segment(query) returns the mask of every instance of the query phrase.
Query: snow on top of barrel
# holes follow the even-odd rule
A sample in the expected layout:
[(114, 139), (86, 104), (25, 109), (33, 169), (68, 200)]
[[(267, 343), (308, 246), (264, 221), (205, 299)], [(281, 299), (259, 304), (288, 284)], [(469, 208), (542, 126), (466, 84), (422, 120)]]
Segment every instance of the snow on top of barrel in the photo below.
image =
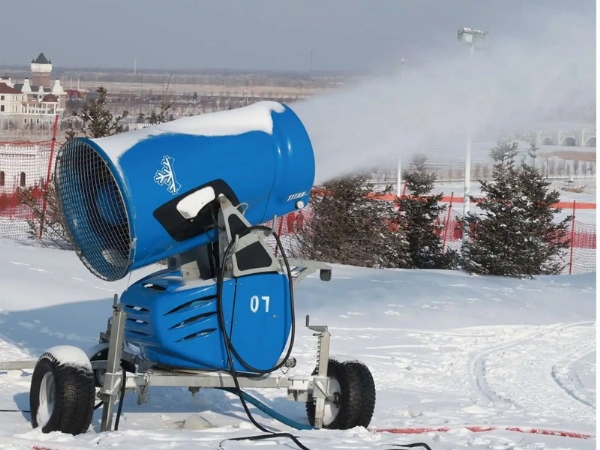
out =
[(272, 135), (273, 127), (272, 112), (281, 113), (285, 111), (283, 104), (271, 101), (262, 101), (242, 108), (177, 119), (173, 121), (105, 138), (93, 139), (115, 164), (119, 157), (133, 146), (149, 138), (171, 133), (211, 137), (224, 136), (233, 136), (255, 131), (261, 131)]
[(203, 115), (183, 118), (178, 120), (158, 125), (158, 129), (162, 131), (177, 133), (207, 136), (222, 136), (237, 135), (253, 131), (262, 131), (272, 135), (273, 127), (273, 123), (271, 115), (272, 111), (280, 113), (284, 111), (284, 107), (281, 103), (267, 101), (265, 102), (259, 102), (246, 107)]

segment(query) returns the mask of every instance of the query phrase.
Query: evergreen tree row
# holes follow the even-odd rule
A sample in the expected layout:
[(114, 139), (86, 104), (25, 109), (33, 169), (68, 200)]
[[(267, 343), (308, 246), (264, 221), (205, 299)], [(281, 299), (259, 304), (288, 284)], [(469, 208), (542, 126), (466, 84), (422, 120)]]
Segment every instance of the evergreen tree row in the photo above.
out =
[(531, 277), (535, 275), (558, 274), (565, 268), (564, 250), (569, 247), (568, 232), (568, 225), (572, 218), (568, 216), (558, 221), (554, 218), (562, 209), (552, 206), (559, 201), (560, 195), (558, 191), (550, 189), (550, 183), (535, 166), (537, 148), (532, 144), (528, 153), (532, 161), (531, 165), (526, 162), (525, 158), (517, 165), (517, 144), (501, 143), (490, 152), (494, 164), (492, 181), (480, 181), (482, 194), (481, 200), (471, 197), (481, 212), (468, 214), (465, 221), (469, 228), (469, 239), (463, 246), (463, 266), (468, 272), (487, 275), (522, 277)]
[[(426, 156), (418, 156), (413, 159), (409, 171), (403, 173), (409, 195), (398, 197), (394, 203), (378, 200), (373, 186), (364, 173), (330, 180), (319, 190), (314, 192), (311, 201), (312, 217), (298, 237), (300, 256), (335, 263), (384, 268), (454, 269), (460, 266), (469, 273), (488, 275), (523, 277), (561, 273), (566, 264), (564, 259), (565, 249), (569, 247), (568, 226), (571, 216), (558, 221), (555, 216), (562, 211), (553, 205), (559, 201), (559, 191), (550, 190), (550, 184), (535, 166), (537, 148), (533, 144), (528, 153), (531, 165), (524, 159), (517, 165), (517, 143), (501, 143), (489, 153), (494, 162), (492, 181), (480, 181), (482, 198), (471, 197), (475, 210), (466, 216), (462, 225), (468, 230), (468, 238), (459, 253), (443, 246), (440, 236), (443, 228), (445, 205), (439, 204), (443, 194), (432, 194), (437, 174), (426, 171)], [(378, 194), (386, 194), (392, 190), (389, 186)]]
[(417, 268), (450, 269), (457, 267), (459, 258), (456, 251), (448, 249), (444, 252), (440, 232), (443, 226), (438, 220), (447, 207), (439, 203), (443, 194), (430, 195), (437, 175), (427, 173), (425, 166), (426, 158), (420, 155), (411, 162), (411, 170), (404, 173), (409, 195), (396, 198), (396, 202), (382, 201), (378, 196), (391, 193), (391, 185), (377, 192), (374, 185), (368, 182), (367, 174), (360, 174), (334, 179), (324, 183), (323, 188), (313, 192), (311, 199), (312, 218), (298, 237), (301, 257), (343, 264), (382, 268)]

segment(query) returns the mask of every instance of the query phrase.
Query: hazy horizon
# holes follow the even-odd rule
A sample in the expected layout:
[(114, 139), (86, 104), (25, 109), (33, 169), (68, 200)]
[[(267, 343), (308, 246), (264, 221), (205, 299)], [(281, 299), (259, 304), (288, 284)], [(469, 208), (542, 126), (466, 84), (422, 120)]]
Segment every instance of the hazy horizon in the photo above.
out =
[(71, 0), (56, 0), (49, 4), (41, 0), (0, 0), (0, 66), (25, 66), (41, 52), (60, 68), (133, 68), (135, 59), (139, 70), (178, 70), (193, 69), (288, 71), (336, 71), (363, 72), (397, 67), (403, 57), (413, 65), (425, 64), (432, 54), (448, 52), (457, 47), (456, 32), (461, 27), (481, 28), (489, 32), (490, 36), (526, 40), (536, 37), (545, 28), (544, 15), (577, 15), (583, 19), (583, 25), (595, 27), (595, 2), (591, 0), (490, 0), (457, 0), (442, 2), (435, 0), (405, 1), (383, 0), (375, 2), (367, 0), (307, 0), (300, 3), (283, 0), (225, 0), (220, 2), (175, 0), (106, 0), (100, 3)]
[[(136, 66), (136, 74), (141, 74), (162, 75), (171, 73), (182, 75), (213, 74), (233, 75), (250, 74), (268, 74), (308, 76), (338, 76), (342, 77), (346, 76), (350, 77), (355, 76), (367, 76), (373, 73), (373, 71), (365, 70), (345, 70), (337, 69), (307, 71), (302, 69), (263, 69), (223, 68), (219, 67), (209, 68), (185, 68), (173, 69), (165, 67), (150, 68)], [(77, 71), (93, 73), (100, 73), (104, 72), (111, 73), (133, 74), (133, 67), (113, 67), (109, 66), (101, 67), (75, 66), (56, 65), (53, 61), (53, 73), (60, 72), (68, 72)], [(31, 73), (30, 62), (26, 64), (0, 64), (0, 70), (11, 71), (17, 71), (27, 73)]]
[[(105, 0), (101, 4), (66, 0), (55, 0), (47, 12), (27, 15), (27, 26), (14, 18), (45, 4), (40, 0), (0, 0), (0, 64), (26, 64), (42, 51), (54, 64), (87, 66), (92, 69), (107, 65), (133, 68), (134, 57), (138, 67), (195, 70), (324, 71), (361, 71), (369, 75), (330, 93), (294, 103), (293, 107), (308, 130), (317, 160), (317, 182), (400, 158), (406, 162), (415, 153), (435, 154), (439, 160), (462, 160), (469, 128), (475, 138), (489, 139), (541, 126), (551, 118), (577, 119), (596, 103), (596, 6), (594, 0), (459, 0), (381, 1), (361, 0), (308, 0), (301, 2), (282, 0), (224, 0), (219, 2), (172, 0)], [(457, 31), (464, 26), (488, 31), (484, 46), (470, 58), (468, 48), (457, 41)], [(69, 25), (57, 28), (50, 37), (46, 26), (49, 20)], [(19, 36), (19, 45), (7, 45), (11, 36)]]

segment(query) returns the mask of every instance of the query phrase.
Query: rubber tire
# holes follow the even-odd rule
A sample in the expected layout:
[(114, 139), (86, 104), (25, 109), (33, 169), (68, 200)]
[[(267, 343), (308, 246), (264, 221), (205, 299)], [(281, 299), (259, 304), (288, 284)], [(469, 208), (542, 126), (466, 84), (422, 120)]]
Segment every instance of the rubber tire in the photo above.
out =
[(376, 396), (376, 390), (374, 380), (368, 367), (364, 364), (358, 361), (351, 361), (347, 363), (355, 366), (360, 375), (361, 383), (364, 391), (362, 407), (361, 408), (361, 412), (357, 421), (356, 426), (359, 426), (367, 428), (370, 423), (375, 410)]
[(34, 429), (38, 427), (39, 396), (42, 380), (47, 373), (51, 373), (54, 378), (54, 408), (47, 423), (42, 428), (42, 433), (49, 433), (55, 431), (75, 435), (87, 432), (91, 424), (94, 407), (95, 395), (94, 377), (92, 372), (85, 368), (59, 364), (54, 356), (49, 353), (44, 353), (37, 362), (33, 373), (30, 391), (30, 401), (31, 421)]
[[(358, 426), (367, 427), (371, 420), (374, 410), (376, 393), (373, 378), (367, 366), (357, 361), (351, 361), (341, 362), (330, 358), (328, 365), (328, 377), (336, 379), (340, 386), (340, 401), (338, 414), (330, 424), (324, 426), (324, 428), (345, 430)], [(315, 404), (310, 400), (306, 404), (307, 418), (312, 427), (315, 422)], [(316, 375), (319, 371), (315, 369), (311, 375)]]

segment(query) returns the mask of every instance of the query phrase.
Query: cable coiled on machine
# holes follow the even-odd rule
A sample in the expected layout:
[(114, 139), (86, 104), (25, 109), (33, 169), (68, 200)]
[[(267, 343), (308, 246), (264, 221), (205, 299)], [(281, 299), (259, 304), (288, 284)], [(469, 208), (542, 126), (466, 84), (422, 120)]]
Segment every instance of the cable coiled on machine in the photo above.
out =
[(263, 374), (272, 372), (284, 366), (292, 352), (295, 335), (295, 316), (293, 290), (291, 270), (285, 252), (278, 235), (270, 228), (263, 226), (253, 226), (244, 231), (249, 232), (258, 229), (272, 233), (281, 252), (286, 268), (290, 291), (291, 317), (292, 322), (290, 342), (285, 356), (280, 363), (276, 364), (273, 368), (265, 370), (253, 368), (244, 361), (234, 349), (231, 340), (226, 331), (222, 305), (222, 299), (225, 265), (231, 251), (236, 242), (234, 237), (225, 250), (217, 272), (217, 310), (220, 327), (222, 331), (229, 367), (235, 386), (235, 393), (237, 393), (243, 408), (249, 419), (258, 429), (268, 435), (253, 436), (227, 439), (228, 440), (259, 440), (280, 437), (286, 437), (290, 439), (302, 450), (311, 450), (299, 441), (298, 438), (290, 433), (278, 433), (268, 429), (257, 422), (252, 415), (247, 405), (244, 394), (240, 387), (232, 356), (232, 352), (243, 366), (252, 371)]
[[(291, 270), (285, 250), (277, 233), (269, 227), (259, 225), (250, 227), (243, 231), (245, 235), (253, 230), (261, 230), (272, 234), (280, 251), (284, 263), (289, 284), (290, 298), (291, 327), (290, 340), (287, 351), (283, 359), (271, 369), (256, 369), (243, 360), (232, 344), (231, 339), (227, 333), (225, 325), (225, 319), (223, 315), (222, 300), (225, 264), (236, 242), (235, 236), (226, 248), (223, 254), (223, 258), (217, 271), (217, 312), (220, 326), (223, 336), (230, 371), (235, 385), (235, 389), (223, 389), (229, 392), (236, 393), (249, 420), (261, 431), (268, 434), (225, 439), (219, 443), (220, 450), (224, 441), (260, 440), (281, 437), (289, 438), (302, 450), (311, 450), (300, 442), (298, 438), (290, 433), (280, 433), (266, 428), (257, 422), (252, 415), (247, 405), (247, 400), (277, 420), (289, 426), (299, 428), (297, 424), (287, 420), (266, 405), (260, 406), (258, 401), (243, 391), (240, 386), (234, 365), (232, 353), (241, 364), (250, 371), (261, 374), (271, 373), (283, 367), (291, 355), (295, 338), (295, 311), (293, 287)], [(421, 447), (427, 450), (432, 450), (426, 443), (417, 442), (412, 444), (391, 444), (396, 448), (412, 448)], [(313, 429), (308, 426), (303, 429)]]

